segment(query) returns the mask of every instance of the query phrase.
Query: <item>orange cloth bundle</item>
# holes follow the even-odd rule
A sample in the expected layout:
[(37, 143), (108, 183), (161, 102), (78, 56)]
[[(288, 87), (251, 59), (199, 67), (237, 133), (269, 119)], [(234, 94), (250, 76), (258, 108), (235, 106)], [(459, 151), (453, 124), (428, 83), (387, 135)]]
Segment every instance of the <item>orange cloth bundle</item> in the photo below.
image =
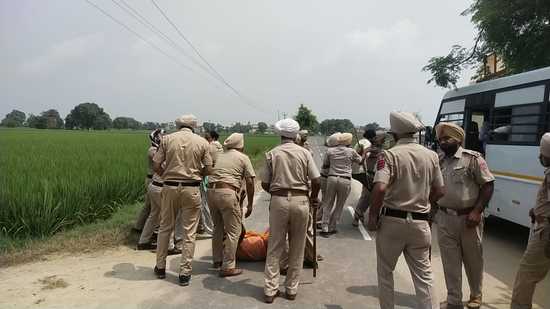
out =
[(239, 244), (236, 255), (238, 260), (243, 261), (262, 261), (266, 259), (267, 252), (267, 248), (269, 232), (262, 233), (258, 233), (251, 231), (247, 231), (244, 236), (242, 240)]

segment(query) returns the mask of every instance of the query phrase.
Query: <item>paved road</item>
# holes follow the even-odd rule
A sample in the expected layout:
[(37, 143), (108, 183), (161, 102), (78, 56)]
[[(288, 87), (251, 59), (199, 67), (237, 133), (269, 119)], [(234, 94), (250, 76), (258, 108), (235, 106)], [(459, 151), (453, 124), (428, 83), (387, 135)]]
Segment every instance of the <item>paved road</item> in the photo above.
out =
[[(329, 239), (318, 238), (318, 251), (326, 258), (320, 265), (318, 277), (313, 279), (311, 269), (303, 271), (297, 299), (293, 302), (278, 297), (273, 305), (263, 304), (263, 262), (238, 264), (246, 270), (242, 276), (222, 279), (211, 268), (211, 249), (209, 238), (197, 241), (193, 280), (190, 286), (184, 288), (177, 285), (177, 273), (179, 257), (170, 257), (168, 262), (169, 274), (167, 280), (156, 280), (151, 269), (155, 260), (154, 254), (124, 247), (116, 250), (73, 257), (55, 257), (42, 262), (18, 266), (0, 270), (0, 308), (220, 308), (378, 308), (375, 243), (371, 238), (376, 237), (351, 226), (351, 211), (346, 211), (338, 228), (340, 232)], [(528, 230), (503, 221), (488, 220), (485, 236), (485, 254), (486, 266), (484, 296), (485, 308), (508, 308), (512, 284), (519, 260), (525, 247)], [(401, 257), (395, 272), (397, 308), (414, 308), (413, 288), (407, 267)], [(249, 230), (263, 231), (267, 228), (269, 196), (263, 191), (256, 195), (256, 204), (253, 215), (244, 222)], [(438, 296), (441, 301), (445, 299), (445, 287), (437, 243), (434, 238), (433, 262)], [(538, 308), (550, 308), (550, 278), (546, 279), (539, 287), (535, 298)], [(45, 289), (39, 280), (54, 275), (68, 284), (66, 288)], [(355, 181), (346, 207), (355, 205), (362, 187)], [(324, 149), (314, 142), (313, 151), (318, 164)], [(469, 295), (465, 285), (464, 296)]]

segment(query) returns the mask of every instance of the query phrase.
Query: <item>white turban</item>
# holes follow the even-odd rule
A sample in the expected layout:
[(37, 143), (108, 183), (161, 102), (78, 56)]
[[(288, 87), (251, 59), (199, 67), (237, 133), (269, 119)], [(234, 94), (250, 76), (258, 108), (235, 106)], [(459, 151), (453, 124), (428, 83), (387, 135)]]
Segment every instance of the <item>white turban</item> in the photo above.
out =
[(194, 115), (190, 114), (186, 115), (185, 115), (178, 117), (175, 121), (176, 127), (180, 128), (184, 126), (190, 127), (192, 128), (196, 128), (198, 124), (198, 120)]
[(550, 133), (545, 133), (542, 137), (540, 143), (540, 153), (544, 156), (550, 158)]
[(362, 139), (360, 139), (358, 143), (363, 150), (366, 149), (370, 148), (372, 145), (370, 141), (368, 139), (364, 138)]
[(239, 149), (244, 148), (244, 135), (241, 133), (232, 133), (224, 142), (224, 146), (228, 149)]
[(298, 133), (300, 129), (299, 123), (295, 121), (295, 120), (287, 118), (288, 119), (282, 119), (275, 123), (274, 128), (275, 131), (278, 135), (292, 139), (296, 139)]
[(333, 147), (337, 145), (338, 145), (338, 143), (339, 137), (341, 133), (337, 132), (328, 137), (326, 141), (328, 147)]
[(390, 122), (391, 132), (399, 135), (404, 134), (412, 134), (417, 132), (423, 129), (424, 125), (419, 121), (415, 115), (409, 112), (390, 112)]
[(351, 145), (353, 140), (353, 135), (350, 133), (341, 133), (338, 140), (339, 145), (343, 145), (348, 146), (346, 145)]

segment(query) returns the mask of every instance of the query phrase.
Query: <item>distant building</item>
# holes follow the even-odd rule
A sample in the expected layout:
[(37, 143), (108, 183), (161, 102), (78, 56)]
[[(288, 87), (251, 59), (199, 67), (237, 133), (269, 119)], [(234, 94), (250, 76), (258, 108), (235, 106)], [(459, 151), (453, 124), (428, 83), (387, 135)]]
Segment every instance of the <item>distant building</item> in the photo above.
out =
[(476, 82), (480, 82), (501, 77), (506, 74), (506, 67), (501, 57), (494, 53), (490, 53), (484, 56), (483, 65), (480, 69), (479, 75), (475, 81)]

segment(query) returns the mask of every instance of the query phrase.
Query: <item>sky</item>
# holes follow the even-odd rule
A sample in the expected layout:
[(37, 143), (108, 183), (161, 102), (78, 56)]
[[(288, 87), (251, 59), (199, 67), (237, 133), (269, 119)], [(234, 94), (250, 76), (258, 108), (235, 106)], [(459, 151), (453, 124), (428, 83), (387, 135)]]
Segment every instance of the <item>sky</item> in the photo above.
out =
[[(420, 70), (432, 56), (446, 55), (453, 44), (472, 45), (475, 31), (469, 17), (459, 16), (472, 0), (401, 0), (313, 1), (221, 0), (154, 0), (199, 52), (236, 92), (221, 82), (161, 14), (150, 0), (89, 0), (141, 36), (136, 36), (84, 0), (0, 0), (0, 117), (14, 109), (36, 114), (51, 108), (57, 109), (63, 118), (78, 103), (95, 102), (114, 118), (120, 116), (132, 117), (140, 121), (168, 122), (183, 114), (192, 113), (202, 121), (217, 122), (227, 125), (236, 122), (273, 122), (284, 115), (293, 116), (301, 103), (312, 109), (319, 121), (330, 118), (348, 118), (357, 125), (376, 122), (387, 126), (389, 113), (396, 110), (418, 112), (427, 126), (433, 123), (442, 97), (446, 90), (425, 84), (430, 75)], [(114, 3), (124, 6), (124, 1), (175, 43), (176, 47), (158, 36)], [(470, 77), (464, 76), (458, 85), (468, 85)]]

